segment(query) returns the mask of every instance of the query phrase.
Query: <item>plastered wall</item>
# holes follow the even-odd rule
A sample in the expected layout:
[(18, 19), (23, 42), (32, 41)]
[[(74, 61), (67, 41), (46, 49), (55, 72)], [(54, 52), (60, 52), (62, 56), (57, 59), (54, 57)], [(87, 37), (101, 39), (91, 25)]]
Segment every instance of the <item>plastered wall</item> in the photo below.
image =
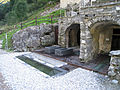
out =
[(70, 4), (73, 3), (71, 4), (78, 3), (82, 0), (60, 0), (60, 7), (63, 8), (64, 8), (68, 5), (66, 4)]

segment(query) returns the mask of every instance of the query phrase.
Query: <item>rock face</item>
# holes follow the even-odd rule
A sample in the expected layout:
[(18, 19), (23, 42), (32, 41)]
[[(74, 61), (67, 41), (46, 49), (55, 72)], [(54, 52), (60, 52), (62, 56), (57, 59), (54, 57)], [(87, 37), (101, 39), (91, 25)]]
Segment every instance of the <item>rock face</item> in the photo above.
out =
[(13, 35), (12, 39), (13, 41), (13, 46), (16, 51), (32, 51), (36, 49), (38, 49), (45, 46), (52, 45), (53, 45), (55, 41), (54, 26), (52, 27), (51, 25), (43, 24), (39, 25), (41, 26), (32, 26), (19, 31)]
[(110, 77), (110, 78), (114, 80), (114, 79), (119, 81), (120, 83), (120, 50), (116, 50), (118, 51), (111, 51), (110, 54), (111, 58), (110, 65), (109, 69), (108, 74)]

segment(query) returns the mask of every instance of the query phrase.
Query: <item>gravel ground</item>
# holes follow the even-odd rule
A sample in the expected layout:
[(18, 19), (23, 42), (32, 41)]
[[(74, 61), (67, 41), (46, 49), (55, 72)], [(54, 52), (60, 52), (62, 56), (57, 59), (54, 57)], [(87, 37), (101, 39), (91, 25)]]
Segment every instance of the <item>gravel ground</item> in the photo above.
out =
[[(3, 76), (1, 72), (1, 68), (0, 71), (0, 90), (11, 90), (11, 89), (8, 85), (3, 77)], [(5, 51), (0, 49), (0, 55), (5, 54), (7, 54), (7, 52), (5, 52)]]
[(0, 55), (0, 69), (6, 81), (5, 82), (9, 84), (12, 88), (14, 90), (120, 90), (120, 85), (118, 84), (114, 84), (110, 83), (110, 82), (107, 77), (104, 76), (93, 72), (91, 71), (86, 70), (79, 68), (72, 71), (64, 75), (54, 78), (51, 77), (47, 78), (43, 75), (42, 75), (40, 71), (26, 64), (20, 60), (14, 57), (18, 55), (25, 54), (23, 53), (7, 53), (9, 54), (4, 54)]
[(4, 80), (4, 79), (1, 73), (0, 74), (0, 90), (12, 90), (10, 88)]
[(1, 49), (0, 50), (0, 55), (4, 54), (8, 54), (9, 53)]

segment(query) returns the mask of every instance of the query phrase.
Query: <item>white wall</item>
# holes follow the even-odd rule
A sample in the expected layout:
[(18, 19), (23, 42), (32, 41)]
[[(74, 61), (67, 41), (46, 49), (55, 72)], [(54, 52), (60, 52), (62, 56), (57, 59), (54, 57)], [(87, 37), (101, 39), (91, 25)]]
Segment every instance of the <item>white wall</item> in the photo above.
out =
[(82, 0), (60, 0), (60, 6), (61, 8), (65, 8), (67, 5), (68, 4), (73, 3), (71, 4), (78, 3)]

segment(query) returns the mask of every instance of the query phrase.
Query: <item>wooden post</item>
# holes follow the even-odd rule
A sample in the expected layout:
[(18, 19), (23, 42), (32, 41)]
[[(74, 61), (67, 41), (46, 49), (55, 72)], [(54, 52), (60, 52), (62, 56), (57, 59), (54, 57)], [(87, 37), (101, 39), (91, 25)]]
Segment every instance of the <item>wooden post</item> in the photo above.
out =
[(21, 25), (21, 30), (23, 28), (22, 23), (21, 21), (20, 27)]
[(36, 24), (37, 26), (37, 15), (35, 19)]
[(6, 38), (6, 42), (5, 49), (8, 50), (8, 43), (7, 36), (7, 32), (5, 38)]
[(60, 19), (62, 17), (61, 8), (60, 10)]
[(53, 16), (51, 16), (51, 25), (53, 22)]

